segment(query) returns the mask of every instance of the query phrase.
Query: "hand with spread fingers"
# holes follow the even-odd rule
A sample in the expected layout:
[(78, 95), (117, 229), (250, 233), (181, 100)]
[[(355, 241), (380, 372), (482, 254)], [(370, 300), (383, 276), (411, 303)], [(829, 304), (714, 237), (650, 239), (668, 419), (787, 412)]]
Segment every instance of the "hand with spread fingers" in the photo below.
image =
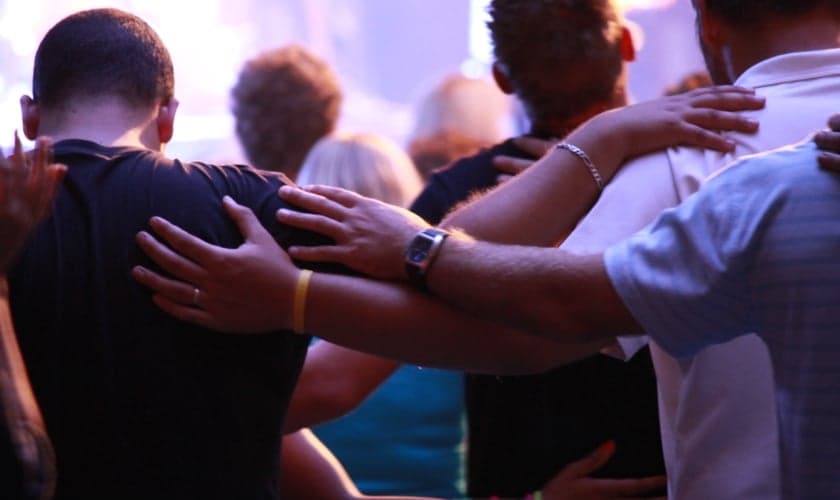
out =
[(606, 464), (615, 452), (615, 444), (611, 440), (598, 447), (592, 454), (566, 466), (550, 481), (543, 487), (542, 496), (545, 500), (597, 500), (641, 498), (649, 498), (653, 494), (664, 489), (666, 485), (665, 476), (654, 476), (642, 478), (614, 479), (588, 477), (594, 472)]
[(831, 117), (828, 124), (830, 129), (829, 131), (823, 131), (816, 134), (814, 140), (818, 147), (822, 150), (818, 156), (818, 160), (821, 167), (825, 169), (840, 172), (840, 114), (836, 114)]
[(611, 127), (622, 131), (620, 135), (615, 136), (616, 144), (608, 144), (625, 152), (624, 160), (675, 145), (694, 146), (724, 152), (732, 152), (736, 145), (726, 136), (718, 131), (732, 131), (751, 134), (758, 130), (759, 124), (740, 112), (762, 109), (766, 101), (752, 90), (734, 86), (719, 86), (698, 89), (687, 93), (634, 104), (626, 107), (608, 111), (594, 117), (578, 130)]
[(277, 218), (281, 223), (322, 234), (335, 240), (335, 245), (310, 247), (290, 247), (289, 252), (294, 259), (304, 261), (331, 262), (339, 263), (372, 277), (385, 280), (398, 280), (405, 279), (403, 256), (411, 240), (417, 232), (431, 226), (422, 219), (409, 211), (340, 188), (324, 186), (314, 186), (306, 190), (283, 185), (279, 193), (283, 200), (311, 213), (298, 212), (282, 209), (278, 211)]
[(25, 155), (17, 133), (15, 133), (15, 144), (13, 154), (7, 158), (0, 152), (0, 273), (4, 272), (14, 256), (23, 245), (32, 230), (48, 213), (53, 198), (66, 170), (64, 165), (51, 163), (51, 142), (44, 138), (39, 139), (33, 152)]
[(250, 210), (225, 196), (224, 208), (242, 232), (245, 242), (237, 248), (231, 249), (211, 245), (161, 218), (153, 218), (150, 224), (155, 233), (167, 243), (169, 248), (145, 231), (138, 234), (137, 243), (146, 254), (173, 278), (165, 277), (145, 267), (137, 266), (131, 271), (135, 279), (155, 292), (153, 300), (164, 311), (180, 319), (222, 332), (259, 333), (290, 328), (293, 315), (291, 311), (296, 283), (300, 271)]

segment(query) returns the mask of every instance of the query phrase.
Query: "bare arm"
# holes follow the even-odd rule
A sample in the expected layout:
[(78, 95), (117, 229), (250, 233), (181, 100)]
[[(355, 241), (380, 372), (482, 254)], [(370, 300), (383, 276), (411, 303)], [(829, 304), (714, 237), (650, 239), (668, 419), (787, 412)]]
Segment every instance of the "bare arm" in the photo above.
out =
[[(733, 112), (711, 109), (706, 106), (724, 109), (750, 109), (763, 106), (763, 99), (744, 89), (724, 87), (702, 90), (682, 96), (644, 103), (598, 115), (573, 132), (567, 139), (587, 152), (604, 179), (609, 180), (626, 159), (676, 143), (682, 143), (726, 151), (734, 147), (731, 141), (707, 129), (755, 131), (758, 125)], [(599, 191), (593, 177), (578, 157), (565, 150), (554, 150), (518, 176), (474, 202), (463, 207), (446, 219), (442, 225), (462, 229), (479, 239), (501, 243), (551, 246), (568, 233), (597, 199)], [(310, 192), (329, 197), (334, 203), (314, 203), (291, 188), (281, 189), (282, 198), (315, 214), (307, 214), (286, 210), (278, 211), (278, 220), (287, 224), (327, 235), (334, 240), (335, 245), (289, 249), (292, 256), (299, 260), (337, 262), (368, 275), (383, 279), (404, 279), (403, 269), (396, 259), (404, 252), (410, 236), (401, 231), (408, 216), (394, 217), (388, 206), (364, 203), (366, 210), (358, 210), (359, 200), (329, 195), (339, 191), (316, 185)], [(423, 226), (423, 221), (415, 216), (413, 222), (415, 228)]]
[[(486, 320), (499, 321), (534, 334), (552, 337), (557, 340), (583, 342), (603, 341), (610, 336), (635, 333), (640, 330), (615, 293), (607, 276), (600, 255), (581, 258), (553, 248), (525, 247), (478, 242), (457, 231), (445, 243), (429, 274), (430, 288), (446, 302)], [(314, 249), (290, 249), (294, 256), (302, 251), (333, 253), (326, 260), (339, 260), (344, 252), (353, 253), (359, 248), (376, 248), (377, 260), (367, 266), (366, 270), (378, 276), (403, 276), (403, 251), (417, 231), (429, 226), (411, 213), (339, 188), (319, 186), (309, 192), (287, 187), (280, 188), (284, 198), (316, 214), (284, 214), (283, 219), (300, 219), (295, 223), (340, 239), (345, 231), (352, 234), (346, 245)], [(589, 337), (597, 330), (602, 336)]]
[(304, 499), (360, 499), (375, 498), (384, 500), (391, 499), (408, 499), (416, 497), (370, 496), (361, 494), (339, 461), (307, 428), (294, 433), (283, 438), (281, 480), (283, 496), (287, 498)]
[(350, 412), (360, 404), (400, 366), (398, 362), (348, 349), (325, 341), (321, 341), (310, 347), (300, 376), (296, 385), (286, 418), (284, 431), (289, 432), (336, 419)]
[(620, 334), (642, 334), (641, 329), (624, 305), (612, 286), (604, 266), (602, 255), (577, 256), (552, 248), (525, 247), (478, 242), (460, 234), (453, 234), (446, 242), (428, 274), (428, 283), (433, 292), (447, 301), (484, 317), (514, 325), (531, 333), (560, 341), (589, 342), (607, 339)]
[[(734, 146), (723, 138), (702, 127), (751, 133), (757, 131), (757, 124), (738, 118), (736, 114), (713, 110), (755, 109), (763, 106), (763, 100), (745, 91), (726, 87), (700, 90), (684, 95), (643, 103), (598, 115), (569, 135), (565, 140), (586, 151), (607, 183), (626, 161), (636, 156), (679, 144), (688, 144), (728, 152)], [(553, 150), (526, 171), (472, 203), (465, 205), (446, 217), (440, 227), (464, 229), (478, 239), (502, 243), (553, 246), (569, 233), (598, 196), (597, 187), (581, 161), (565, 150)], [(672, 112), (672, 121), (666, 129), (654, 125), (654, 114)]]
[[(401, 285), (358, 278), (317, 273), (309, 288), (305, 317), (306, 331), (340, 345), (419, 365), (495, 374), (535, 373), (597, 352), (604, 342), (568, 345), (520, 334), (517, 330), (467, 314), (431, 296)], [(162, 309), (179, 318), (221, 331), (252, 333), (291, 328), (292, 299), (299, 271), (249, 210), (227, 198), (224, 205), (245, 234), (246, 242), (238, 249), (226, 249), (210, 245), (161, 219), (153, 219), (152, 227), (180, 256), (145, 232), (138, 236), (138, 243), (145, 252), (176, 279), (167, 278), (139, 266), (133, 273), (136, 279), (156, 292), (153, 299)], [(193, 303), (194, 288), (201, 289), (201, 308)]]

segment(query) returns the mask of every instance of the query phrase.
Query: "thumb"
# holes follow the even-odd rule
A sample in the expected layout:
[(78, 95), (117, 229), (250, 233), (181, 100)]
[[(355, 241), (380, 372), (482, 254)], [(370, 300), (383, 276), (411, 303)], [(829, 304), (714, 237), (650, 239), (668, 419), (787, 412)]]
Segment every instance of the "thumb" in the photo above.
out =
[(246, 241), (256, 243), (264, 242), (269, 240), (274, 241), (271, 236), (258, 220), (250, 208), (244, 206), (239, 204), (230, 197), (226, 195), (223, 199), (223, 205), (228, 215), (235, 223)]
[(840, 114), (836, 114), (832, 116), (831, 116), (829, 120), (829, 126), (832, 130), (836, 132), (840, 132)]
[(616, 446), (614, 441), (610, 440), (604, 443), (597, 448), (589, 455), (579, 460), (568, 465), (561, 471), (561, 475), (574, 478), (580, 477), (584, 477), (589, 475), (606, 464), (615, 452)]

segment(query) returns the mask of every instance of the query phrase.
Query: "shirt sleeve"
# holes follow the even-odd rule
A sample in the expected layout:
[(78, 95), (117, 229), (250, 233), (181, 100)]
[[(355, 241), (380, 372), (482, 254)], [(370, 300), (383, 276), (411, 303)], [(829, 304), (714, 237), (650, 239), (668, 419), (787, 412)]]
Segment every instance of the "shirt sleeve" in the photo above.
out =
[(678, 204), (679, 200), (675, 189), (668, 156), (664, 153), (658, 153), (638, 158), (625, 165), (605, 188), (597, 202), (562, 244), (560, 248), (571, 253), (583, 255), (601, 253), (607, 248), (640, 230), (649, 224), (663, 211)]
[[(562, 244), (560, 249), (581, 255), (599, 253), (643, 228), (656, 218), (662, 211), (677, 204), (678, 200), (668, 156), (662, 152), (641, 157), (625, 165), (605, 188), (595, 205)], [(629, 360), (649, 342), (647, 336), (620, 337), (602, 350), (603, 354), (620, 359)]]
[(738, 182), (738, 175), (721, 175), (680, 206), (665, 212), (648, 228), (627, 240), (608, 249), (605, 255), (605, 263), (608, 274), (616, 290), (630, 311), (649, 336), (673, 355), (679, 357), (691, 355), (710, 344), (719, 343), (756, 329), (751, 313), (751, 304), (748, 287), (750, 267), (762, 224), (762, 216), (773, 199), (760, 197), (761, 190), (747, 182)]

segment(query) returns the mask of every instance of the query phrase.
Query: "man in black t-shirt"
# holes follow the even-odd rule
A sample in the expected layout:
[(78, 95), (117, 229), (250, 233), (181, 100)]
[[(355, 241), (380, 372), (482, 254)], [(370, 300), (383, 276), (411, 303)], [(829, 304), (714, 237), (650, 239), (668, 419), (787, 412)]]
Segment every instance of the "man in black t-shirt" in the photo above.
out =
[[(238, 230), (224, 213), (220, 198), (228, 194), (251, 208), (281, 245), (314, 241), (310, 235), (278, 225), (273, 213), (284, 204), (275, 194), (286, 178), (244, 167), (184, 163), (165, 157), (160, 151), (172, 135), (177, 102), (173, 97), (173, 68), (168, 52), (150, 26), (136, 17), (110, 8), (72, 14), (53, 27), (40, 44), (34, 65), (33, 96), (21, 98), (25, 134), (53, 136), (55, 160), (69, 167), (51, 216), (33, 235), (32, 241), (10, 273), (11, 300), (22, 351), (56, 451), (59, 474), (57, 498), (271, 499), (278, 496), (279, 446), (284, 415), (310, 339), (290, 334), (239, 337), (216, 334), (172, 319), (157, 308), (146, 291), (129, 277), (133, 265), (150, 263), (135, 244), (135, 234), (147, 227), (151, 215), (162, 215), (220, 245), (234, 247), (242, 243)], [(195, 289), (193, 302), (202, 301), (202, 291)]]
[[(626, 363), (600, 354), (541, 375), (509, 377), (466, 375), (465, 384), (468, 432), (467, 464), (468, 494), (472, 497), (502, 496), (507, 497), (523, 496), (542, 487), (557, 471), (610, 438), (617, 442), (616, 456), (595, 475), (607, 477), (635, 477), (664, 473), (658, 425), (655, 378), (649, 355), (645, 350)], [(626, 104), (624, 62), (634, 59), (632, 41), (611, 1), (535, 2), (528, 0), (494, 0), (491, 5), (489, 26), (497, 59), (492, 71), (501, 90), (518, 95), (532, 123), (529, 135), (540, 138), (560, 138), (596, 113)], [(437, 225), (452, 208), (463, 201), (496, 185), (499, 172), (492, 163), (498, 155), (529, 158), (511, 139), (435, 173), (410, 209), (431, 223)], [(559, 242), (565, 235), (546, 236)]]

